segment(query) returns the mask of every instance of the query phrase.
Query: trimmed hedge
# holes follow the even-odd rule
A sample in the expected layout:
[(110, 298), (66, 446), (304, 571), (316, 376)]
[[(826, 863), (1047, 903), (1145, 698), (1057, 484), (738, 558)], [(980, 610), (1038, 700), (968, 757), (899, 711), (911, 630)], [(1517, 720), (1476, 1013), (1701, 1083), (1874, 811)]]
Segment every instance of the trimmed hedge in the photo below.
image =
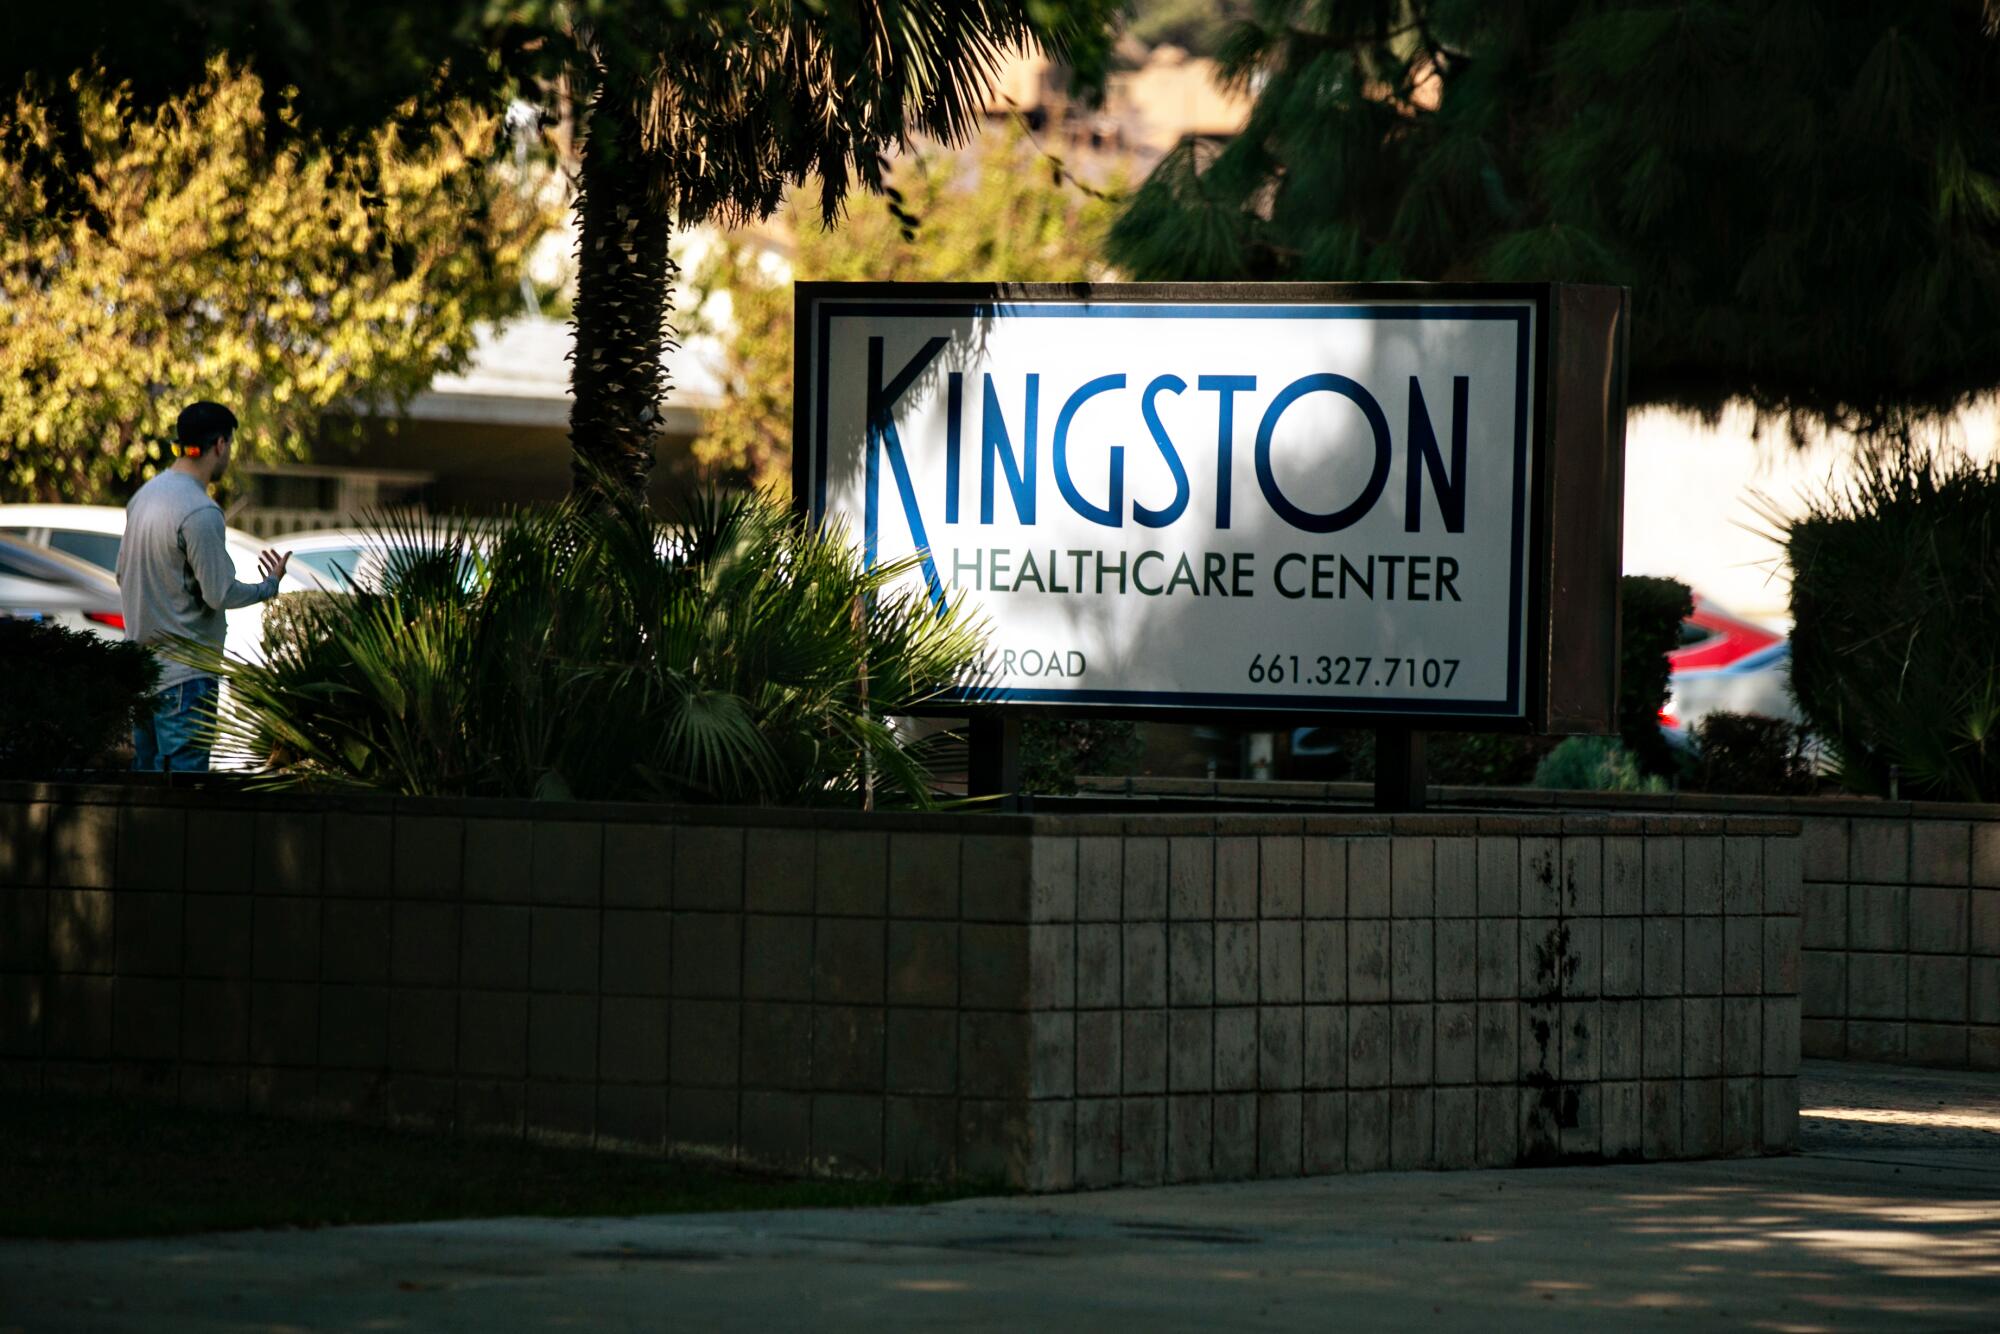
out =
[(150, 709), (160, 667), (143, 645), (111, 640), (48, 622), (0, 618), (0, 739), (0, 778), (45, 778), (63, 771), (103, 767), (128, 740), (134, 721)]
[(1675, 772), (1676, 758), (1660, 731), (1659, 715), (1667, 700), (1670, 669), (1666, 655), (1678, 645), (1681, 624), (1693, 611), (1692, 593), (1687, 584), (1668, 578), (1626, 575), (1621, 581), (1620, 680), (1617, 723), (1621, 742), (1645, 774), (1664, 776)]
[(1706, 716), (1691, 727), (1691, 753), (1683, 786), (1700, 792), (1780, 796), (1811, 794), (1817, 782), (1809, 750), (1810, 732), (1790, 720), (1759, 715), (1717, 711)]
[(1809, 726), (1829, 747), (1840, 783), (1859, 792), (1887, 793), (1894, 765), (1903, 797), (1987, 802), (2000, 800), (2000, 749), (1993, 744), (2000, 725), (2000, 465), (1907, 456), (1864, 466), (1850, 485), (1818, 496), (1784, 531), (1792, 580), (1792, 688)]

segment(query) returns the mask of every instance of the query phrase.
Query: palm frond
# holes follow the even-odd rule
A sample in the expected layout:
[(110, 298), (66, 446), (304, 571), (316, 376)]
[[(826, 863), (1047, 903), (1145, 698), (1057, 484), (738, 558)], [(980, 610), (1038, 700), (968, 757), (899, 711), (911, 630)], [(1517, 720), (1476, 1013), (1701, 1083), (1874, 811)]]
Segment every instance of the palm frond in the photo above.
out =
[(808, 531), (775, 497), (700, 493), (662, 522), (631, 507), (566, 505), (520, 512), (487, 533), (417, 518), (384, 525), (381, 590), (316, 596), (287, 615), (262, 664), (224, 663), (231, 704), (216, 721), (219, 743), (263, 767), (265, 784), (445, 794), (815, 803), (850, 799), (872, 773), (885, 798), (922, 805), (931, 797), (924, 752), (881, 721), (969, 674), (984, 636), (959, 607), (940, 615), (912, 585), (909, 561), (867, 569), (842, 530)]

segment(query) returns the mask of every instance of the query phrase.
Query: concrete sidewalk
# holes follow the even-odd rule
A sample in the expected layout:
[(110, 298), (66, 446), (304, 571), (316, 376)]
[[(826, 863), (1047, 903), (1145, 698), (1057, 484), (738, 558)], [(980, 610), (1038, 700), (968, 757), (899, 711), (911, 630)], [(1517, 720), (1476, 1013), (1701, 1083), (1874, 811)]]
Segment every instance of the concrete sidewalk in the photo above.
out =
[(986, 1328), (1547, 1328), (1659, 1323), (1779, 1329), (2000, 1328), (2000, 1077), (1808, 1063), (1799, 1156), (1693, 1164), (1363, 1176), (966, 1202), (932, 1208), (557, 1221), (519, 1220), (217, 1235), (157, 1242), (0, 1244), (0, 1329), (205, 1330), (812, 1328), (883, 1330), (958, 1325)]

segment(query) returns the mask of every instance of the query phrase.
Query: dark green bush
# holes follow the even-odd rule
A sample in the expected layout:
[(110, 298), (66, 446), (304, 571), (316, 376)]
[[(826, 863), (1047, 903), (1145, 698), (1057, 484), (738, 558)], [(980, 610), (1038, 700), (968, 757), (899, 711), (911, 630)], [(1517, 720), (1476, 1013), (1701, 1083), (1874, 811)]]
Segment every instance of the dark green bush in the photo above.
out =
[[(1471, 786), (1523, 786), (1530, 783), (1540, 760), (1558, 743), (1556, 739), (1508, 733), (1476, 733), (1426, 732), (1424, 742), (1427, 781), (1436, 784)], [(1339, 752), (1333, 756), (1313, 757), (1309, 777), (1331, 781), (1372, 781), (1375, 771), (1375, 736), (1371, 730), (1351, 729), (1321, 729), (1318, 740), (1321, 745), (1331, 740)]]
[(1851, 483), (1813, 498), (1803, 515), (1786, 523), (1784, 537), (1792, 579), (1792, 687), (1808, 725), (1829, 747), (1839, 782), (1859, 792), (1886, 793), (1892, 765), (1900, 769), (1903, 796), (1986, 802), (2000, 800), (2000, 751), (1992, 744), (2000, 719), (2000, 465), (1907, 456), (1865, 464)]
[(1690, 728), (1691, 754), (1683, 778), (1684, 787), (1701, 792), (1783, 796), (1809, 794), (1815, 786), (1815, 772), (1808, 748), (1810, 733), (1796, 722), (1761, 715), (1715, 712), (1705, 716)]
[(1023, 791), (1066, 795), (1076, 792), (1079, 775), (1124, 775), (1137, 761), (1142, 750), (1136, 723), (1120, 720), (1048, 718), (1031, 718), (1023, 721), (1021, 733), (1021, 783)]
[(1670, 670), (1666, 654), (1678, 645), (1681, 624), (1693, 611), (1692, 593), (1686, 583), (1666, 578), (1626, 575), (1621, 581), (1620, 636), (1620, 682), (1617, 723), (1620, 740), (1644, 773), (1661, 777), (1675, 772), (1675, 755), (1659, 730), (1659, 714), (1667, 699)]
[(1429, 782), (1451, 785), (1512, 787), (1530, 785), (1540, 761), (1558, 744), (1558, 739), (1502, 733), (1440, 733), (1426, 737), (1426, 765)]
[(134, 721), (148, 711), (160, 668), (150, 653), (135, 643), (112, 641), (47, 622), (0, 618), (0, 776), (15, 778), (48, 777), (60, 771), (102, 767), (129, 736)]
[(391, 533), (382, 589), (295, 602), (269, 638), (267, 664), (225, 664), (236, 702), (217, 749), (266, 766), (269, 785), (371, 788), (416, 795), (485, 795), (813, 804), (855, 801), (863, 790), (921, 805), (930, 797), (923, 750), (883, 721), (964, 675), (979, 655), (980, 636), (955, 609), (942, 616), (906, 581), (914, 560), (867, 568), (838, 531), (810, 533), (782, 506), (762, 498), (707, 496), (667, 526), (632, 511), (562, 506), (526, 514), (481, 544), (451, 527), (407, 524)]

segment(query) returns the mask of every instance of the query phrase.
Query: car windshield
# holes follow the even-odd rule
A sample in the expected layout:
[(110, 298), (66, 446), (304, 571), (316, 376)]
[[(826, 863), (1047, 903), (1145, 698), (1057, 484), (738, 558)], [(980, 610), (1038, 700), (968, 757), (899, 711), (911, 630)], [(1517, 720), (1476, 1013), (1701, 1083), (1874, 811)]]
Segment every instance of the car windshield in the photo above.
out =
[[(378, 543), (295, 553), (291, 559), (307, 566), (333, 587), (345, 590), (380, 590), (385, 582), (420, 558), (406, 548), (390, 543)], [(470, 590), (476, 581), (477, 567), (475, 556), (467, 552), (458, 562), (458, 577), (462, 587)]]
[(107, 571), (115, 571), (122, 535), (74, 530), (56, 529), (51, 532), (48, 543), (52, 548), (78, 558)]
[(347, 586), (361, 562), (362, 550), (358, 546), (297, 553), (292, 558), (336, 586)]

